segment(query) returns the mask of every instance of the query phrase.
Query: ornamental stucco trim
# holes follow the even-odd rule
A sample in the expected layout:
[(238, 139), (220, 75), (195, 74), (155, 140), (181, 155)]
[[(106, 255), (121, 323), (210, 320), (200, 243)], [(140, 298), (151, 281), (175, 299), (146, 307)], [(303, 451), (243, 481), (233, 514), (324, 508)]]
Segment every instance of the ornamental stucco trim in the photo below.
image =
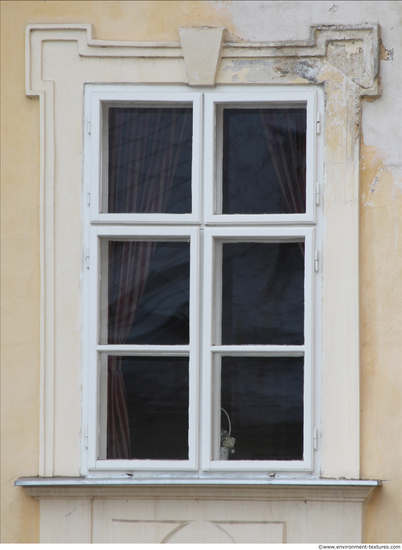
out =
[[(208, 34), (219, 36), (217, 48), (218, 53), (217, 66), (220, 58), (244, 59), (296, 58), (327, 58), (329, 44), (349, 42), (359, 42), (357, 53), (361, 55), (360, 74), (351, 74), (346, 62), (343, 66), (346, 75), (365, 90), (361, 95), (378, 95), (379, 46), (380, 42), (379, 27), (377, 24), (348, 26), (336, 25), (315, 25), (310, 27), (310, 38), (306, 41), (270, 42), (246, 43), (242, 42), (222, 42), (224, 28), (184, 28), (180, 30), (185, 40), (191, 38), (193, 43), (192, 51), (205, 51), (205, 39)], [(79, 55), (83, 57), (184, 58), (183, 44), (179, 42), (136, 42), (99, 40), (93, 37), (93, 24), (39, 24), (26, 26), (26, 95), (30, 97), (40, 95), (31, 82), (32, 62), (32, 34), (36, 31), (47, 31), (47, 36), (40, 40), (73, 40), (77, 41)], [(201, 85), (198, 80), (189, 84)]]
[[(309, 41), (302, 42), (260, 43), (216, 42), (214, 61), (208, 70), (207, 82), (197, 78), (196, 68), (192, 68), (188, 77), (189, 57), (178, 42), (120, 42), (94, 39), (91, 24), (55, 24), (51, 25), (29, 25), (26, 29), (26, 95), (40, 99), (40, 138), (41, 328), (41, 370), (40, 475), (76, 475), (79, 471), (79, 457), (68, 455), (75, 446), (81, 429), (69, 426), (71, 434), (57, 441), (56, 434), (60, 432), (59, 419), (68, 412), (60, 409), (60, 397), (55, 374), (68, 368), (57, 355), (56, 334), (59, 329), (56, 307), (58, 293), (56, 265), (55, 206), (63, 181), (57, 170), (63, 155), (69, 154), (73, 174), (81, 173), (83, 143), (76, 142), (74, 152), (58, 149), (62, 135), (57, 125), (61, 112), (55, 102), (55, 92), (62, 78), (55, 61), (57, 52), (64, 51), (64, 70), (69, 72), (69, 85), (81, 94), (85, 83), (139, 83), (191, 85), (202, 82), (209, 85), (275, 84), (288, 85), (322, 85), (325, 92), (325, 118), (323, 129), (325, 139), (323, 195), (326, 229), (324, 237), (323, 260), (324, 281), (322, 322), (325, 328), (322, 344), (322, 355), (324, 363), (322, 386), (322, 425), (318, 427), (324, 438), (320, 440), (321, 462), (321, 476), (332, 477), (360, 478), (359, 323), (359, 205), (361, 96), (379, 96), (378, 71), (379, 47), (379, 30), (377, 25), (349, 26), (311, 26)], [(83, 106), (66, 96), (65, 109), (71, 109), (71, 124), (81, 128)], [(185, 35), (203, 36), (198, 29), (185, 29)], [(75, 402), (81, 402), (80, 390), (78, 386), (73, 390)], [(190, 48), (198, 46), (195, 37)], [(85, 251), (81, 251), (81, 261), (85, 256)], [(69, 47), (74, 42), (76, 49)]]

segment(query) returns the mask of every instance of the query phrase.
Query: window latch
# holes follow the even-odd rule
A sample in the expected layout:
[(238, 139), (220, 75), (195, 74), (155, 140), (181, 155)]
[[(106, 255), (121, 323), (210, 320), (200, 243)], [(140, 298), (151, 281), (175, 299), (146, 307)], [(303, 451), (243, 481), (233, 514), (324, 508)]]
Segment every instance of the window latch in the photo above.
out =
[(318, 446), (317, 428), (315, 427), (314, 426), (313, 433), (313, 446), (314, 450), (317, 450)]
[(87, 130), (88, 134), (91, 134), (91, 113), (88, 113), (87, 118)]
[(320, 114), (321, 113), (317, 112), (316, 127), (316, 133), (319, 135), (321, 131), (321, 119)]
[(316, 186), (315, 201), (317, 206), (321, 205), (320, 204), (320, 185), (317, 181)]
[(317, 249), (315, 249), (314, 258), (314, 268), (315, 272), (318, 272), (319, 268), (319, 254)]

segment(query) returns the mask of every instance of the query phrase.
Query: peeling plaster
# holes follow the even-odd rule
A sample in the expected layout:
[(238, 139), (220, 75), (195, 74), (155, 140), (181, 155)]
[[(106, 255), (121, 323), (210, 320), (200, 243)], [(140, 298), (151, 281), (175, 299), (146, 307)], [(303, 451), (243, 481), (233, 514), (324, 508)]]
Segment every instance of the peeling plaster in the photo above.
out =
[[(383, 149), (371, 145), (365, 142), (367, 141), (362, 139), (362, 172), (368, 169), (369, 165), (375, 166), (377, 173), (386, 172), (392, 178), (395, 189), (398, 193), (402, 191), (402, 164), (394, 164), (387, 162), (389, 157), (389, 153), (382, 150)], [(376, 187), (379, 180), (377, 175), (373, 176), (371, 187)], [(368, 155), (368, 159), (364, 157)], [(370, 192), (374, 193), (374, 189)], [(367, 152), (370, 151), (370, 154)]]
[(298, 81), (305, 83), (307, 82), (317, 84), (317, 79), (318, 63), (313, 61), (312, 62), (302, 61), (288, 60), (278, 62), (273, 70), (282, 76), (290, 74), (295, 74), (299, 76)]
[(346, 41), (344, 42), (340, 42), (329, 44), (328, 49), (328, 61), (343, 72), (346, 76), (355, 78), (363, 76), (363, 59), (362, 54), (363, 50), (361, 41)]
[(258, 64), (251, 60), (231, 60), (228, 65), (223, 67), (224, 72), (229, 71), (233, 71), (232, 81), (235, 82), (244, 81), (248, 83), (252, 83), (259, 82), (257, 83), (270, 82), (276, 75), (279, 81), (282, 74), (276, 74), (273, 61), (269, 60), (259, 60)]
[(384, 46), (382, 40), (380, 42), (380, 59), (382, 60), (389, 61), (393, 61), (394, 55), (394, 48), (387, 50)]
[(250, 60), (231, 60), (229, 64), (223, 67), (223, 71), (231, 71), (235, 73), (232, 77), (232, 82), (238, 82), (240, 77), (246, 82), (250, 83), (259, 82), (270, 82), (274, 77), (279, 81), (285, 80), (297, 83), (307, 83), (318, 84), (317, 75), (322, 63), (313, 59), (310, 61), (301, 61), (297, 59), (274, 59), (270, 60), (260, 60), (257, 62)]
[(371, 184), (370, 189), (371, 193), (374, 193), (375, 189), (375, 187), (379, 182), (377, 175), (374, 179), (373, 183)]

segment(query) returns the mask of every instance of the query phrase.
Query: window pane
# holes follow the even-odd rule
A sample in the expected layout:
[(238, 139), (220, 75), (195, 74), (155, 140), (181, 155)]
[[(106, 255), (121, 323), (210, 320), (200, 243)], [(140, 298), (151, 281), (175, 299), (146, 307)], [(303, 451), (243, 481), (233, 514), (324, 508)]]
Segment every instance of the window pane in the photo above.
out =
[(192, 153), (192, 108), (118, 108), (110, 107), (109, 112), (109, 154), (108, 177), (108, 213), (191, 213), (191, 175)]
[(107, 458), (146, 459), (171, 459), (184, 460), (188, 459), (188, 427), (189, 381), (188, 358), (170, 357), (166, 358), (144, 357), (117, 357), (109, 356), (108, 361), (108, 410), (107, 429), (108, 435)]
[(254, 344), (278, 344), (299, 345), (304, 343), (304, 243), (223, 243), (222, 285), (222, 344), (227, 345)]
[(291, 109), (262, 109), (223, 109), (223, 214), (256, 214), (301, 213), (305, 212), (306, 178), (306, 112), (305, 108)]
[(108, 287), (108, 344), (159, 344), (176, 345), (189, 343), (189, 293), (190, 247), (188, 242), (119, 241), (118, 241), (109, 241)]
[[(231, 437), (235, 438), (234, 454), (229, 453), (229, 460), (303, 460), (303, 358), (223, 357), (221, 375), (221, 406), (229, 415), (231, 422)], [(222, 413), (221, 428), (228, 431), (227, 418)]]

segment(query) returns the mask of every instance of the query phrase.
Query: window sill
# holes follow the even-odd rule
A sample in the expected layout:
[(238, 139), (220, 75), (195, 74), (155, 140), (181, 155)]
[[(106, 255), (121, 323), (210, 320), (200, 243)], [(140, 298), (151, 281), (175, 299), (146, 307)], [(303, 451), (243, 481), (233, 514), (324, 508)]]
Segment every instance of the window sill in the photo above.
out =
[(37, 498), (113, 498), (126, 497), (130, 498), (197, 499), (207, 499), (220, 500), (229, 498), (235, 500), (287, 500), (346, 501), (363, 502), (368, 499), (374, 489), (382, 485), (381, 480), (313, 479), (275, 479), (215, 478), (176, 478), (168, 477), (152, 479), (126, 476), (115, 477), (22, 477), (15, 481), (15, 485), (24, 487), (28, 495)]

